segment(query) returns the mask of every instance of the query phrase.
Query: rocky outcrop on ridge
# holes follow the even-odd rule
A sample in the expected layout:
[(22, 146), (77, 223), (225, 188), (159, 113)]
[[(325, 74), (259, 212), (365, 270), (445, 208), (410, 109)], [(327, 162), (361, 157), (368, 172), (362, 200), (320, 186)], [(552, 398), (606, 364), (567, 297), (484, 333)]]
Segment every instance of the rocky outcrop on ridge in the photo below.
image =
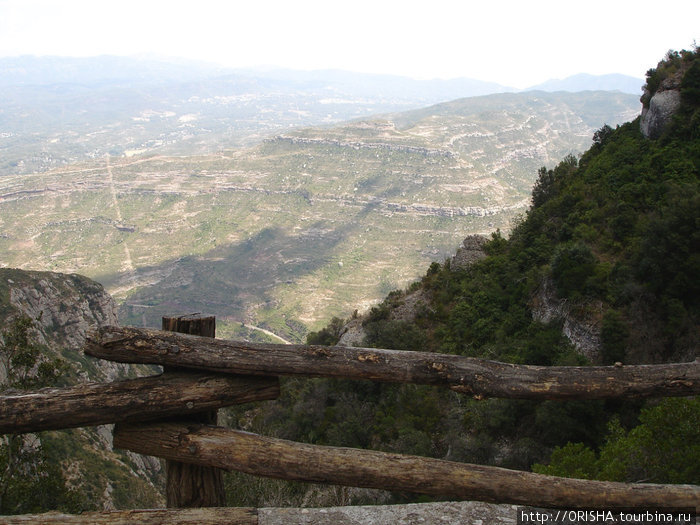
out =
[(487, 256), (482, 247), (488, 239), (481, 235), (471, 235), (466, 237), (451, 260), (451, 269), (456, 270), (463, 269)]
[(666, 89), (657, 91), (651, 98), (649, 103), (649, 107), (644, 107), (642, 111), (640, 125), (641, 132), (646, 138), (655, 139), (660, 137), (672, 117), (680, 106), (681, 100), (680, 89)]

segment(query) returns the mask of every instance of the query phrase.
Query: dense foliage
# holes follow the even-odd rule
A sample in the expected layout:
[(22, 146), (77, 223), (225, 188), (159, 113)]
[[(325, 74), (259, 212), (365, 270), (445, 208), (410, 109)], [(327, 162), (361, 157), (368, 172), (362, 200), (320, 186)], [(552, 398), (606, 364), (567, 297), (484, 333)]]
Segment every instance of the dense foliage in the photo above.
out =
[[(393, 292), (364, 318), (365, 346), (441, 352), (542, 365), (569, 365), (596, 362), (647, 363), (694, 360), (698, 342), (700, 282), (700, 140), (699, 123), (700, 62), (695, 51), (671, 55), (671, 62), (648, 74), (650, 87), (682, 68), (686, 73), (681, 82), (682, 105), (674, 122), (658, 141), (643, 138), (638, 120), (613, 129), (606, 125), (593, 136), (593, 145), (582, 157), (568, 156), (553, 169), (541, 168), (532, 193), (532, 205), (506, 238), (497, 231), (485, 245), (486, 258), (461, 270), (433, 263), (423, 279), (405, 291)], [(543, 402), (474, 399), (428, 387), (320, 380), (287, 382), (282, 398), (267, 409), (247, 413), (246, 428), (306, 442), (378, 449), (525, 469), (536, 463), (538, 470), (567, 475), (637, 481), (699, 482), (700, 460), (696, 444), (700, 406), (696, 400), (670, 400), (645, 408), (641, 402), (613, 401)], [(566, 304), (568, 317), (597, 337), (596, 351), (584, 358), (563, 333), (561, 316), (544, 323), (534, 312), (549, 304)], [(309, 342), (335, 344), (343, 331), (336, 319), (328, 328), (309, 336)], [(410, 295), (419, 293), (423, 299), (409, 320), (393, 314)]]
[[(75, 512), (83, 510), (88, 506), (83, 494), (71, 488), (67, 482), (59, 464), (51, 459), (46, 453), (39, 438), (33, 435), (26, 436), (9, 434), (0, 437), (0, 514), (15, 514), (37, 512), (55, 509)], [(29, 317), (18, 317), (0, 333), (0, 361), (7, 380), (0, 382), (0, 392), (9, 388), (37, 388), (53, 384), (58, 376), (68, 367), (61, 359), (44, 359), (40, 347), (32, 341), (30, 331), (34, 323)]]
[[(106, 498), (117, 508), (150, 507), (158, 506), (162, 501), (154, 486), (134, 473), (136, 466), (133, 457), (125, 452), (114, 452), (97, 430), (84, 428), (60, 431), (48, 431), (29, 434), (7, 434), (0, 437), (0, 515), (46, 512), (56, 510), (74, 513), (101, 508)], [(22, 390), (34, 390), (47, 386), (64, 386), (74, 382), (79, 370), (83, 377), (89, 373), (88, 368), (75, 361), (69, 351), (65, 352), (67, 360), (59, 356), (57, 340), (49, 338), (43, 323), (15, 312), (9, 315), (0, 312), (4, 328), (0, 329), (0, 393)], [(12, 282), (24, 280), (28, 286), (33, 280), (19, 270), (12, 270)], [(6, 291), (0, 285), (0, 308), (11, 309)], [(52, 342), (48, 346), (37, 342), (39, 333)]]
[(698, 483), (700, 479), (700, 427), (697, 423), (700, 412), (700, 400), (696, 399), (665, 399), (657, 405), (643, 409), (639, 417), (640, 424), (628, 431), (623, 428), (618, 419), (613, 418), (609, 425), (609, 434), (598, 453), (581, 443), (569, 443), (563, 447), (558, 447), (553, 451), (550, 465), (533, 464), (533, 470), (541, 473), (560, 476), (628, 482), (673, 483)]

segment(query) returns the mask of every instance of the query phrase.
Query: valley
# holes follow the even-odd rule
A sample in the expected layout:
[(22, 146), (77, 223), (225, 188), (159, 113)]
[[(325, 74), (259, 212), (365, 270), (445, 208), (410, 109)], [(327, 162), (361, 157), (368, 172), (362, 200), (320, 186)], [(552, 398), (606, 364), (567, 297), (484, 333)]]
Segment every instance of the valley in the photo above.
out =
[(429, 263), (449, 257), (466, 235), (510, 230), (513, 221), (529, 207), (531, 187), (539, 168), (586, 149), (596, 128), (629, 120), (639, 112), (636, 96), (610, 92), (557, 93), (525, 92), (472, 97), (408, 112), (387, 114), (329, 126), (298, 128), (271, 136), (253, 146), (197, 155), (136, 154), (108, 155), (41, 172), (4, 175), (0, 180), (0, 266), (82, 273), (101, 282), (120, 304), (120, 323), (159, 327), (161, 316), (176, 313), (204, 312), (218, 315), (219, 335), (274, 340), (255, 326), (292, 342), (303, 340), (307, 331), (320, 328), (334, 315), (349, 316), (354, 309), (365, 310), (393, 289), (402, 288), (424, 272)]

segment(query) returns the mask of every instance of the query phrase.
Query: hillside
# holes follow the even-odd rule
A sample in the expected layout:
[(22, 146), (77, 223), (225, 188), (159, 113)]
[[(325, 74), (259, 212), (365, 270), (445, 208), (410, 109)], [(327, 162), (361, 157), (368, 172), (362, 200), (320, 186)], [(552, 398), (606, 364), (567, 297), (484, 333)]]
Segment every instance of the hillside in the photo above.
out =
[[(642, 135), (639, 118), (614, 129), (605, 125), (594, 134), (592, 147), (579, 158), (568, 155), (554, 169), (540, 168), (528, 209), (507, 238), (498, 231), (485, 241), (469, 240), (465, 247), (470, 256), (432, 264), (423, 278), (404, 290), (393, 291), (366, 315), (346, 321), (335, 319), (324, 329), (309, 335), (308, 342), (455, 353), (517, 363), (560, 365), (596, 363), (647, 363), (692, 361), (698, 357), (700, 317), (698, 283), (700, 252), (700, 61), (695, 51), (672, 54), (649, 72), (645, 107), (654, 112), (656, 94), (676, 90), (658, 98), (678, 97), (679, 104), (674, 113), (666, 116), (658, 139)], [(288, 380), (281, 398), (267, 407), (240, 409), (236, 424), (253, 431), (311, 443), (368, 448), (588, 478), (625, 481), (700, 483), (699, 429), (700, 399), (637, 401), (537, 402), (470, 398), (429, 388), (324, 380), (304, 381)], [(393, 501), (411, 500), (411, 495), (393, 494)], [(256, 495), (247, 493), (247, 501), (256, 501)], [(376, 501), (386, 501), (387, 496), (374, 495)], [(274, 491), (290, 490), (277, 484)]]
[[(66, 275), (48, 272), (31, 272), (0, 268), (0, 390), (74, 384), (78, 382), (106, 381), (135, 376), (136, 372), (143, 372), (144, 367), (134, 367), (86, 358), (81, 350), (88, 327), (117, 323), (116, 304), (98, 283), (78, 275)], [(0, 514), (11, 514), (53, 509), (74, 511), (155, 506), (163, 503), (160, 485), (163, 481), (160, 463), (152, 458), (112, 449), (111, 426), (104, 426), (3, 437), (0, 441)]]
[(248, 149), (227, 151), (216, 155), (181, 157), (110, 157), (49, 172), (0, 178), (0, 265), (86, 274), (104, 284), (121, 305), (120, 318), (123, 323), (157, 326), (162, 315), (198, 311), (216, 313), (222, 322), (221, 335), (254, 336), (241, 322), (271, 331), (289, 341), (302, 340), (308, 329), (318, 329), (332, 315), (347, 315), (349, 308), (365, 309), (394, 288), (405, 286), (431, 262), (443, 260), (466, 234), (509, 230), (512, 218), (526, 210), (537, 167), (588, 147), (594, 128), (626, 120), (639, 111), (636, 96), (605, 92), (561, 93), (530, 92), (469, 98), (406, 113), (350, 122), (339, 126), (290, 131)]

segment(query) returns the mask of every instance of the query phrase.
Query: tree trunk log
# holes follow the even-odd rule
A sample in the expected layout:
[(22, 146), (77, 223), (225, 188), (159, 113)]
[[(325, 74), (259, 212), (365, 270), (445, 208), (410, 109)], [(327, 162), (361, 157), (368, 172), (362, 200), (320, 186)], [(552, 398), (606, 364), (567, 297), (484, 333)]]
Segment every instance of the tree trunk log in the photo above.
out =
[(116, 525), (258, 525), (257, 509), (249, 508), (209, 508), (205, 509), (160, 509), (95, 512), (88, 512), (77, 515), (70, 515), (56, 512), (34, 515), (4, 516), (0, 517), (0, 524), (7, 525), (38, 525), (67, 524)]
[(104, 327), (89, 334), (85, 348), (86, 354), (120, 362), (168, 365), (221, 372), (261, 375), (282, 375), (328, 377), (448, 386), (455, 391), (476, 396), (529, 399), (594, 399), (624, 397), (690, 396), (700, 394), (700, 360), (684, 363), (653, 365), (555, 367), (510, 364), (446, 354), (361, 348), (296, 345), (260, 344), (199, 338), (154, 330), (119, 327)]
[(500, 468), (453, 462), (429, 458), (347, 448), (318, 446), (259, 436), (254, 434), (217, 427), (194, 425), (190, 426), (164, 423), (120, 424), (115, 429), (114, 446), (140, 453), (203, 465), (210, 465), (268, 477), (427, 494), (441, 497), (566, 509), (660, 507), (697, 508), (700, 503), (700, 487), (692, 485), (631, 484), (562, 478)]
[[(222, 470), (204, 465), (195, 465), (178, 461), (166, 460), (166, 507), (171, 508), (194, 507), (220, 507), (226, 505), (226, 499)], [(215, 338), (216, 319), (212, 316), (203, 316), (195, 315), (162, 318), (162, 330), (188, 334), (197, 338)], [(181, 422), (194, 422), (217, 425), (217, 410), (208, 410), (186, 416), (172, 421)], [(168, 366), (164, 368), (165, 374), (180, 371), (179, 367)]]
[(131, 420), (138, 421), (199, 412), (231, 405), (278, 398), (279, 394), (279, 383), (276, 377), (235, 376), (209, 373), (169, 373), (163, 375), (106, 383), (88, 383), (65, 388), (47, 388), (32, 392), (18, 392), (0, 396), (0, 433), (19, 433), (99, 425)]

